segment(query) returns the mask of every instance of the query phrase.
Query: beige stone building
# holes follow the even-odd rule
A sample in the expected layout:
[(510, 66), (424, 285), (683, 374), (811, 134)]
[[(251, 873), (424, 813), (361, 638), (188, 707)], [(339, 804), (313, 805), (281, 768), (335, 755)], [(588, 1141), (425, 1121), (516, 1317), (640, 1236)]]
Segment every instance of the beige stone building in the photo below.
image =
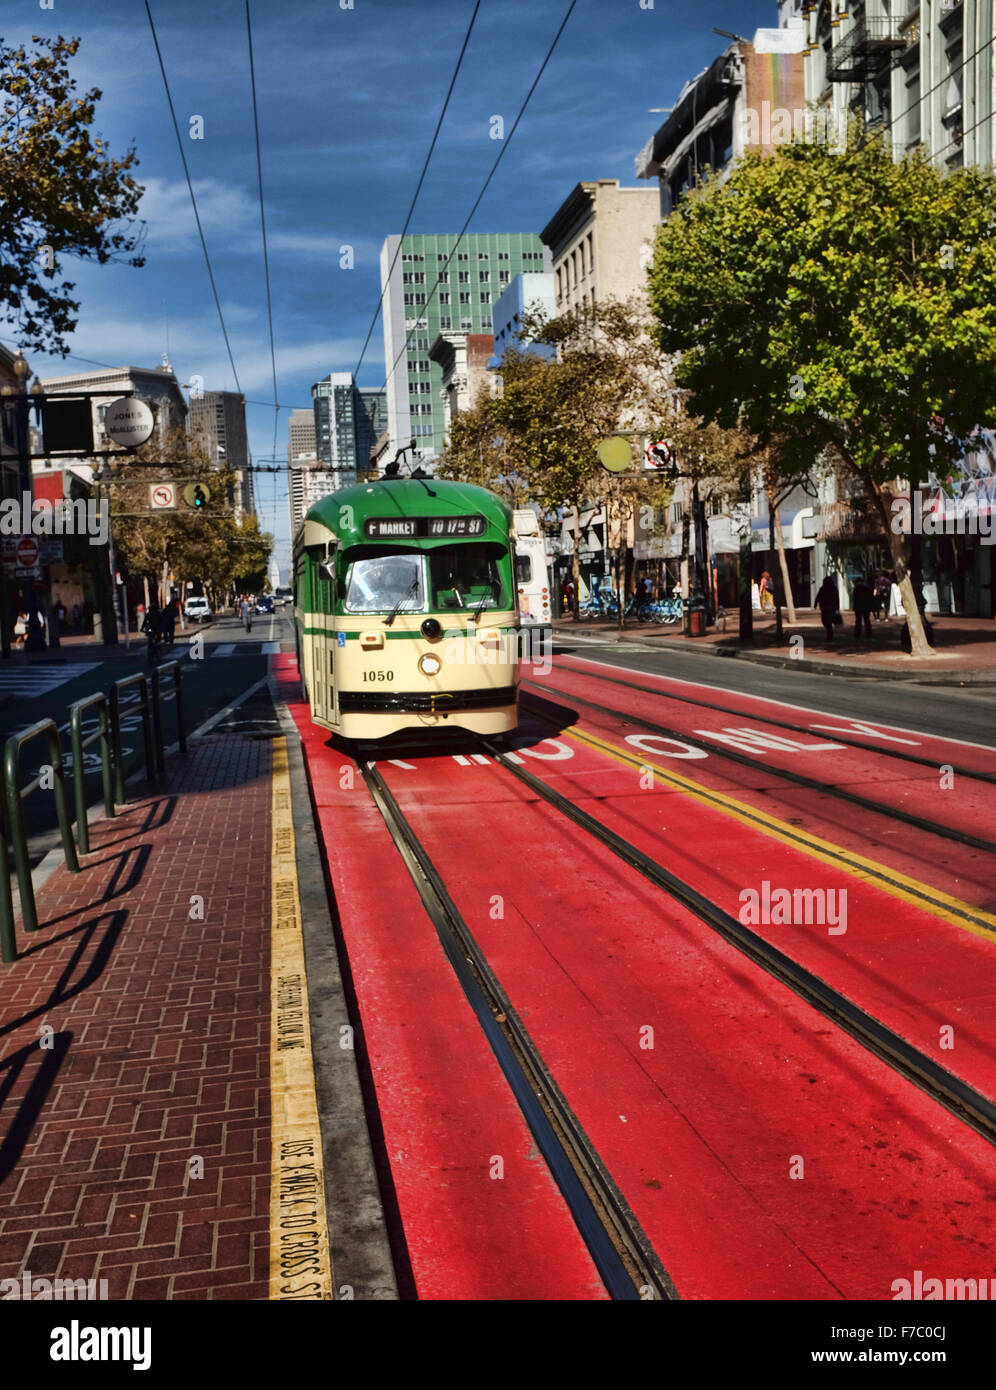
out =
[(646, 268), (660, 214), (658, 197), (654, 189), (621, 187), (617, 179), (578, 183), (540, 234), (542, 241), (552, 252), (557, 313), (593, 305), (599, 300), (610, 298), (624, 300), (645, 290)]

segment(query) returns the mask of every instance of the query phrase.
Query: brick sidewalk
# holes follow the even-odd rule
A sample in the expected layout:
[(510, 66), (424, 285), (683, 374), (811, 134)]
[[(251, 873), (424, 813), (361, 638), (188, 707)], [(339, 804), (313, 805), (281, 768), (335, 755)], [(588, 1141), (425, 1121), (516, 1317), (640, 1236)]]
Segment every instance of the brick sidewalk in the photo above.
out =
[[(93, 853), (78, 876), (59, 867), (37, 895), (41, 930), (33, 937), (18, 931), (20, 959), (0, 969), (0, 1277), (106, 1279), (111, 1299), (267, 1298), (269, 1247), (269, 992), (271, 749), (267, 741), (220, 733), (193, 745), (155, 794), (92, 826)], [(192, 894), (203, 897), (203, 921), (191, 906)], [(204, 1176), (193, 1176), (200, 1157)]]

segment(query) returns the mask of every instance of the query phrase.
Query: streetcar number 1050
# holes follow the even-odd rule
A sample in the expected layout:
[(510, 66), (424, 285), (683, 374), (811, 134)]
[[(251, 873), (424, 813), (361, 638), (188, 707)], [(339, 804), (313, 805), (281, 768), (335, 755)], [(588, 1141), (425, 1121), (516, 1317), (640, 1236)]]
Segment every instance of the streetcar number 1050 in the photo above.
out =
[(373, 670), (367, 670), (362, 673), (362, 678), (364, 682), (373, 681), (381, 682), (388, 681), (393, 681), (394, 677), (393, 671)]

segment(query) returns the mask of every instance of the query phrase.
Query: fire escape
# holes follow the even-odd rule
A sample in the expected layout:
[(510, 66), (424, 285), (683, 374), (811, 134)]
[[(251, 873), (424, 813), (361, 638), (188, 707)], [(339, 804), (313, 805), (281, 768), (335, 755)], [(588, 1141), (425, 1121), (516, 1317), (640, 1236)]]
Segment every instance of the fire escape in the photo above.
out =
[(830, 82), (848, 82), (865, 84), (887, 71), (897, 54), (906, 48), (909, 38), (899, 31), (903, 21), (896, 16), (857, 20), (842, 41), (833, 47), (828, 58), (827, 75)]

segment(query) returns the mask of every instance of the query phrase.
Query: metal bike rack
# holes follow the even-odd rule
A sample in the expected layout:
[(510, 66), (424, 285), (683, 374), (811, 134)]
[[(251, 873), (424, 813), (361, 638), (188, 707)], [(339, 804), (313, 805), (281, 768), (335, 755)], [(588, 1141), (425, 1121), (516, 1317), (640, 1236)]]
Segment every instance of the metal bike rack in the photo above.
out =
[(124, 772), (121, 739), (121, 728), (122, 692), (135, 685), (140, 689), (137, 701), (142, 718), (145, 752), (146, 774), (150, 782), (156, 779), (156, 764), (148, 679), (144, 673), (140, 672), (113, 682), (110, 694), (110, 716), (114, 771), (114, 800), (117, 805), (125, 805)]
[[(109, 819), (114, 817), (113, 753), (107, 699), (101, 691), (76, 702), (70, 707), (70, 727), (77, 834), (80, 852), (90, 854), (83, 759), (83, 751), (94, 742), (100, 739), (103, 792), (105, 815)], [(83, 713), (93, 708), (97, 709), (98, 729), (84, 738), (82, 732)]]
[(186, 753), (187, 747), (182, 698), (182, 670), (180, 661), (175, 659), (158, 665), (153, 669), (151, 681), (152, 701), (152, 719), (154, 734), (157, 775), (162, 775), (165, 769), (165, 755), (163, 729), (161, 682), (164, 675), (171, 675), (176, 707), (177, 729), (177, 739), (181, 752)]
[[(43, 785), (45, 769), (26, 786), (20, 786), (20, 753), (25, 745), (40, 737), (48, 740), (57, 815), (67, 869), (73, 872), (79, 872), (79, 864), (69, 816), (58, 728), (52, 719), (45, 719), (7, 739), (4, 758), (4, 777), (7, 827), (13, 848), (25, 932), (38, 930), (38, 923), (22, 809), (22, 800)], [(14, 950), (12, 920), (10, 926), (10, 939), (3, 942), (5, 948)], [(6, 916), (5, 901), (0, 916)]]

